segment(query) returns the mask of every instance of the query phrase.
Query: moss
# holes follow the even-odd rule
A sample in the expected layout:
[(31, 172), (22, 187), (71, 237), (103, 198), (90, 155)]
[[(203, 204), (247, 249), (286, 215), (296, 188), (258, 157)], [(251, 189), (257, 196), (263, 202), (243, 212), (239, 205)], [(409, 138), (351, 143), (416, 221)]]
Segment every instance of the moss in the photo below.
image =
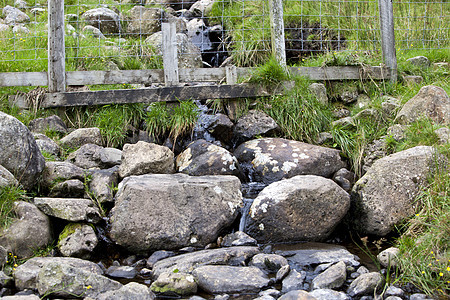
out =
[(81, 228), (82, 224), (80, 223), (68, 223), (70, 224), (66, 225), (62, 232), (60, 233), (58, 241), (58, 245), (60, 244), (62, 240), (63, 240), (72, 234), (78, 229)]

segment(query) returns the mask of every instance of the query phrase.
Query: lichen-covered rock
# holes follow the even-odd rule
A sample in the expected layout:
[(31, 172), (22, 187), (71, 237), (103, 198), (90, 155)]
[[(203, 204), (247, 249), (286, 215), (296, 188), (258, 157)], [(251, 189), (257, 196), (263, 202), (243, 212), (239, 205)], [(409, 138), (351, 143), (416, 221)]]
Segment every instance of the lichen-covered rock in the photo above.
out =
[(62, 120), (61, 118), (56, 115), (53, 115), (48, 117), (35, 119), (31, 121), (30, 122), (28, 126), (31, 131), (37, 133), (45, 134), (49, 131), (51, 132), (55, 132), (61, 134), (66, 134), (67, 132), (67, 128), (65, 124)]
[(66, 226), (60, 235), (58, 243), (58, 248), (60, 252), (63, 256), (70, 257), (76, 257), (84, 259), (89, 259), (94, 249), (98, 243), (98, 239), (93, 228), (89, 225), (78, 223), (71, 223)]
[(45, 160), (40, 151), (32, 134), (27, 127), (15, 118), (0, 111), (0, 164), (13, 174), (18, 181), (22, 184), (25, 189), (31, 189), (37, 182), (44, 168)]
[(139, 5), (135, 6), (128, 12), (130, 16), (128, 25), (127, 32), (131, 34), (139, 34), (143, 33), (149, 35), (161, 31), (161, 22), (167, 18), (165, 11), (160, 8), (150, 7), (146, 7)]
[(14, 203), (14, 210), (17, 216), (11, 225), (0, 233), (0, 245), (9, 251), (21, 258), (29, 257), (33, 255), (35, 250), (47, 246), (52, 240), (52, 232), (49, 218), (44, 214), (34, 205), (31, 203), (19, 201)]
[(118, 14), (112, 10), (104, 7), (91, 9), (83, 13), (82, 17), (88, 24), (97, 28), (103, 33), (109, 33), (113, 34), (118, 33), (121, 31), (120, 19)]
[(119, 168), (119, 176), (123, 178), (132, 175), (139, 175), (151, 173), (163, 174), (168, 173), (174, 173), (174, 154), (168, 147), (162, 146), (156, 144), (140, 141), (135, 144), (125, 144), (122, 153), (122, 162)]
[(237, 144), (247, 141), (259, 135), (264, 135), (269, 136), (275, 133), (280, 130), (278, 124), (268, 115), (261, 111), (254, 110), (250, 110), (248, 113), (240, 118), (234, 128), (234, 139)]
[(309, 89), (316, 98), (318, 101), (320, 103), (324, 105), (328, 105), (328, 100), (326, 88), (324, 84), (322, 83), (313, 83), (309, 85)]
[(153, 250), (168, 249), (176, 249), (188, 246), (205, 246), (209, 243), (214, 242), (223, 228), (230, 226), (237, 216), (238, 210), (242, 203), (239, 178), (232, 176), (190, 176), (183, 174), (153, 174), (127, 177), (120, 183), (116, 198), (115, 205), (111, 212), (111, 226), (110, 235), (115, 242), (133, 252), (147, 252)]
[(423, 56), (418, 56), (407, 59), (406, 61), (415, 66), (419, 67), (426, 68), (430, 67), (431, 63), (429, 59), (427, 57)]
[(94, 127), (92, 128), (80, 128), (75, 130), (66, 136), (61, 139), (60, 142), (63, 147), (72, 148), (78, 148), (85, 144), (95, 144), (101, 146), (103, 145), (101, 133), (99, 128)]
[(157, 280), (152, 283), (151, 288), (152, 291), (159, 294), (169, 294), (174, 293), (182, 296), (195, 294), (197, 291), (197, 284), (193, 275), (181, 272), (173, 273), (175, 272), (165, 272), (160, 275)]
[(65, 198), (34, 198), (34, 204), (42, 211), (47, 215), (69, 221), (74, 222), (78, 222), (82, 221), (90, 223), (98, 223), (102, 219), (98, 207), (89, 199)]
[(59, 182), (60, 182), (72, 179), (77, 179), (83, 182), (86, 174), (83, 169), (76, 166), (69, 162), (46, 161), (45, 164), (45, 168), (42, 175), (42, 183), (43, 187), (50, 188)]
[(318, 241), (326, 239), (345, 215), (350, 207), (350, 196), (332, 180), (312, 175), (300, 175), (292, 178), (273, 183), (263, 189), (251, 205), (250, 214), (246, 226), (246, 232), (261, 243), (303, 241), (307, 240)]
[(40, 151), (44, 154), (44, 152), (49, 155), (51, 155), (57, 160), (58, 156), (60, 155), (61, 149), (59, 145), (54, 141), (45, 135), (43, 134), (34, 134), (34, 138), (36, 139), (36, 143)]
[(345, 167), (345, 163), (340, 158), (338, 150), (280, 138), (263, 138), (261, 139), (253, 140), (243, 143), (235, 150), (234, 154), (241, 163), (250, 167), (250, 172), (254, 181), (270, 183), (286, 178), (290, 178), (299, 175), (316, 175), (326, 177), (330, 177), (337, 171), (343, 167)]
[(8, 186), (16, 186), (19, 184), (17, 180), (15, 179), (14, 175), (1, 165), (0, 166), (0, 188)]
[(444, 124), (450, 124), (450, 99), (445, 90), (440, 87), (430, 85), (422, 87), (418, 93), (406, 103), (398, 113), (396, 119), (400, 124), (408, 124), (417, 120), (421, 117), (426, 117), (431, 118), (434, 122)]
[[(146, 285), (140, 284), (135, 282), (131, 282), (127, 284), (116, 290), (111, 291), (107, 291), (96, 296), (95, 300), (136, 300), (152, 300), (156, 298), (156, 295), (153, 294)], [(89, 298), (85, 298), (86, 300)]]
[(377, 160), (362, 178), (357, 181), (354, 186), (351, 195), (351, 206), (349, 214), (348, 223), (356, 230), (363, 234), (368, 234), (380, 236), (387, 235), (394, 227), (397, 224), (406, 218), (414, 214), (416, 197), (431, 170), (432, 164), (436, 162), (445, 163), (444, 158), (435, 155), (433, 148), (428, 146), (418, 146), (388, 156)]
[(56, 198), (60, 197), (75, 198), (80, 198), (84, 196), (85, 192), (85, 188), (84, 183), (77, 179), (71, 179), (65, 181), (56, 183), (56, 184), (51, 187), (48, 196)]
[(6, 5), (3, 9), (3, 14), (5, 17), (5, 21), (4, 19), (5, 24), (10, 25), (15, 25), (21, 23), (29, 22), (30, 21), (30, 17), (19, 9), (15, 7), (9, 6), (11, 5)]
[(201, 266), (195, 269), (193, 273), (197, 280), (199, 287), (211, 294), (221, 293), (236, 293), (256, 292), (269, 284), (269, 279), (266, 274), (256, 267), (245, 267), (223, 266)]
[(176, 159), (176, 167), (178, 172), (184, 173), (192, 176), (211, 175), (234, 175), (243, 179), (244, 176), (238, 161), (229, 151), (221, 147), (208, 142), (202, 139), (200, 139), (190, 144)]
[(118, 170), (118, 166), (112, 168), (108, 169), (100, 170), (96, 170), (91, 172), (91, 179), (89, 182), (89, 190), (95, 195), (97, 200), (101, 203), (108, 202), (114, 202), (114, 187), (118, 186), (119, 179)]

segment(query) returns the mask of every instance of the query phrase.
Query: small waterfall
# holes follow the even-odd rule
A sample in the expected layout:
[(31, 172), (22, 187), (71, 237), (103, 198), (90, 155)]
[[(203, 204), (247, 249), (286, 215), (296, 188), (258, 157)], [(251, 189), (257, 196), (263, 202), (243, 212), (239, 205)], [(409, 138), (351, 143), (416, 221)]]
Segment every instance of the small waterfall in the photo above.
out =
[(247, 183), (242, 184), (242, 190), (244, 206), (241, 209), (241, 216), (239, 226), (239, 231), (241, 231), (245, 232), (245, 228), (248, 216), (250, 212), (250, 208), (254, 200), (263, 188), (264, 189), (267, 185), (261, 182), (249, 182)]
[(208, 132), (208, 128), (215, 118), (214, 114), (213, 116), (207, 113), (210, 112), (209, 108), (198, 100), (194, 100), (194, 102), (197, 106), (199, 111), (199, 117), (194, 129), (192, 137), (193, 140), (203, 139), (207, 141), (207, 142), (214, 143), (216, 142), (215, 138)]

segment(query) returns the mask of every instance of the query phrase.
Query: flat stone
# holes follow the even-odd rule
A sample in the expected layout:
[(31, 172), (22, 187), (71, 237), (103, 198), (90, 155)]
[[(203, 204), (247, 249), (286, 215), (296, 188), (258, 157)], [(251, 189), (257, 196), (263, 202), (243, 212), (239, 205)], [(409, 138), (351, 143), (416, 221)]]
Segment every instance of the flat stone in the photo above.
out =
[(282, 293), (287, 293), (291, 291), (303, 289), (304, 282), (306, 277), (306, 273), (304, 271), (300, 272), (296, 271), (295, 269), (291, 269), (288, 275), (283, 279), (282, 284)]
[(336, 264), (330, 267), (326, 270), (314, 278), (312, 282), (312, 289), (330, 289), (339, 288), (345, 283), (346, 277), (346, 266), (344, 262), (341, 261)]
[(90, 199), (66, 198), (34, 198), (34, 204), (42, 211), (47, 215), (69, 221), (74, 222), (84, 221), (91, 223), (98, 223), (102, 219), (100, 212), (98, 208)]
[(343, 292), (335, 291), (331, 289), (317, 289), (310, 292), (310, 295), (314, 297), (318, 300), (350, 300), (350, 297)]
[(384, 279), (380, 273), (376, 272), (369, 272), (371, 273), (362, 274), (358, 277), (352, 282), (347, 290), (347, 294), (348, 294), (352, 297), (373, 294), (374, 291), (382, 289), (384, 284)]
[(152, 291), (159, 294), (169, 294), (169, 295), (174, 293), (180, 295), (191, 295), (197, 293), (197, 284), (195, 279), (193, 275), (185, 273), (179, 272), (176, 273), (172, 272), (165, 272), (160, 275), (157, 280), (152, 283), (151, 288)]

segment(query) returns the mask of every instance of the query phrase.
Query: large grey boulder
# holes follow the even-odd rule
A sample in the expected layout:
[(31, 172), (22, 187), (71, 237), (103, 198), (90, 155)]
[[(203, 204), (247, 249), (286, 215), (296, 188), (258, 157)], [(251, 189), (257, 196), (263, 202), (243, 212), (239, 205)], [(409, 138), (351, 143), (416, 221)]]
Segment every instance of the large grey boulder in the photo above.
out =
[(306, 274), (306, 272), (304, 271), (299, 272), (294, 269), (291, 269), (289, 273), (282, 281), (282, 293), (287, 293), (294, 290), (298, 290), (303, 289), (303, 285), (305, 280)]
[(61, 219), (73, 222), (80, 222), (98, 223), (102, 218), (99, 210), (97, 206), (89, 199), (65, 198), (34, 198), (34, 204), (42, 211), (47, 215)]
[(189, 9), (189, 10), (197, 15), (201, 16), (199, 17), (209, 16), (210, 13), (212, 9), (215, 0), (199, 0), (192, 4), (192, 5)]
[(138, 5), (133, 7), (129, 12), (129, 20), (127, 30), (128, 33), (133, 34), (139, 34), (150, 35), (155, 33), (161, 31), (161, 21), (168, 19), (165, 11), (160, 8), (150, 7), (146, 7)]
[(208, 142), (202, 139), (200, 139), (191, 143), (176, 159), (176, 167), (177, 171), (183, 173), (194, 176), (209, 175), (234, 175), (242, 178), (244, 176), (238, 161), (229, 151), (221, 147)]
[(237, 293), (256, 292), (269, 284), (269, 279), (265, 273), (258, 268), (254, 267), (217, 266), (201, 266), (195, 269), (193, 273), (197, 280), (198, 285), (207, 292), (212, 294), (221, 293)]
[(36, 143), (40, 151), (40, 152), (44, 154), (44, 152), (49, 155), (53, 156), (54, 159), (57, 160), (59, 155), (60, 155), (61, 149), (59, 145), (53, 140), (46, 136), (47, 135), (36, 133), (38, 134), (34, 134), (34, 138), (36, 139)]
[(347, 290), (347, 294), (348, 294), (352, 297), (372, 294), (376, 291), (380, 291), (383, 289), (385, 281), (382, 275), (378, 272), (369, 272), (371, 273), (362, 274), (359, 276), (352, 282)]
[(75, 165), (81, 168), (87, 169), (92, 168), (108, 168), (112, 167), (116, 165), (120, 165), (121, 161), (122, 151), (118, 149), (112, 148), (104, 148), (100, 146), (93, 144), (85, 144), (75, 151), (69, 154), (67, 160), (71, 162)]
[(61, 134), (66, 134), (67, 132), (67, 128), (65, 124), (62, 120), (61, 118), (56, 115), (54, 115), (44, 118), (40, 118), (32, 120), (29, 124), (28, 127), (32, 132), (38, 133), (45, 134), (49, 131), (51, 132), (55, 132)]
[(193, 275), (187, 273), (179, 272), (165, 272), (160, 275), (157, 280), (153, 282), (151, 286), (151, 290), (156, 293), (167, 294), (172, 294), (174, 293), (180, 295), (191, 295), (197, 293), (197, 284)]
[(234, 176), (199, 176), (193, 177), (183, 174), (153, 174), (127, 177), (120, 183), (116, 198), (115, 205), (111, 212), (111, 226), (110, 235), (115, 242), (133, 252), (147, 252), (151, 250), (169, 249), (176, 249), (188, 246), (198, 246), (203, 247), (216, 240), (221, 230), (232, 224), (236, 217), (242, 202), (239, 179)]
[(326, 177), (330, 177), (337, 171), (346, 165), (340, 158), (338, 150), (280, 138), (263, 138), (246, 142), (242, 144), (235, 150), (234, 154), (241, 164), (249, 165), (254, 181), (270, 183), (286, 178), (290, 178), (299, 175), (316, 175)]
[(8, 25), (14, 25), (22, 23), (29, 22), (30, 21), (30, 17), (19, 9), (15, 7), (9, 6), (11, 5), (7, 5), (3, 8), (2, 12), (5, 17), (4, 23)]
[(431, 118), (435, 123), (450, 124), (450, 99), (445, 90), (440, 87), (430, 85), (422, 87), (418, 93), (406, 103), (398, 113), (396, 119), (400, 124), (408, 124), (417, 120), (421, 117), (426, 117)]
[(14, 210), (17, 216), (11, 225), (0, 234), (0, 245), (9, 251), (21, 258), (27, 258), (33, 256), (35, 250), (47, 246), (52, 240), (52, 232), (49, 218), (44, 214), (34, 205), (30, 203), (22, 201), (14, 202)]
[(203, 250), (170, 257), (161, 260), (155, 263), (153, 267), (153, 277), (158, 278), (163, 272), (172, 272), (175, 270), (186, 273), (191, 273), (195, 268), (206, 265), (228, 265), (237, 266), (241, 265), (260, 252), (259, 247), (239, 246), (240, 247), (235, 247), (212, 249)]
[(278, 124), (269, 116), (262, 111), (254, 110), (250, 110), (248, 113), (240, 118), (234, 128), (234, 139), (237, 145), (244, 142), (261, 135), (269, 136), (275, 133), (280, 130)]
[(288, 265), (288, 261), (282, 256), (275, 254), (268, 254), (263, 253), (253, 256), (249, 264), (249, 266), (254, 266), (259, 268), (266, 273), (271, 274), (275, 274), (279, 271), (278, 270), (284, 266)]
[(435, 152), (432, 147), (426, 146), (418, 146), (413, 148), (399, 152), (377, 160), (362, 178), (355, 183), (351, 195), (352, 202), (349, 214), (348, 221), (354, 229), (358, 230), (361, 234), (370, 234), (380, 236), (385, 236), (398, 224), (406, 218), (414, 214), (416, 197), (420, 190), (421, 186), (425, 183), (433, 163), (440, 160), (440, 163), (445, 163), (442, 158), (435, 156)]
[(76, 257), (84, 259), (89, 259), (93, 251), (98, 243), (98, 239), (94, 230), (90, 225), (78, 223), (71, 223), (66, 226), (60, 235), (57, 247), (61, 254), (66, 257)]
[(40, 151), (32, 134), (25, 125), (15, 118), (0, 111), (0, 164), (13, 174), (19, 181), (25, 189), (30, 189), (36, 184), (38, 179), (44, 168), (45, 160)]
[(75, 149), (80, 147), (85, 144), (95, 144), (101, 146), (103, 143), (101, 133), (99, 128), (94, 127), (92, 128), (80, 128), (75, 130), (60, 140), (61, 146)]
[(59, 182), (52, 186), (48, 194), (49, 197), (53, 197), (57, 198), (59, 197), (72, 198), (76, 198), (83, 197), (85, 193), (85, 187), (83, 182), (77, 179), (70, 179), (72, 180), (68, 180), (61, 182)]
[(64, 181), (73, 179), (77, 179), (83, 182), (86, 175), (86, 171), (81, 168), (69, 162), (47, 161), (45, 164), (45, 168), (42, 175), (42, 186), (46, 188), (51, 188), (56, 184)]
[(275, 182), (264, 188), (253, 202), (250, 209), (250, 214), (246, 224), (246, 232), (261, 243), (303, 241), (307, 240), (314, 241), (321, 241), (328, 237), (346, 214), (350, 206), (350, 196), (332, 180), (313, 175), (300, 175), (289, 179)]
[(122, 153), (122, 162), (119, 168), (119, 176), (123, 178), (132, 175), (139, 175), (151, 173), (174, 173), (174, 154), (168, 147), (142, 141), (140, 141), (135, 144), (125, 144)]
[(16, 186), (19, 184), (14, 175), (1, 165), (0, 166), (0, 188), (8, 186)]
[[(116, 290), (107, 291), (96, 296), (92, 299), (99, 300), (152, 300), (156, 298), (156, 297), (149, 289), (146, 285), (133, 282), (131, 282)], [(89, 299), (85, 298), (87, 300)]]
[(117, 13), (110, 9), (103, 7), (97, 8), (91, 9), (83, 13), (82, 17), (88, 25), (94, 26), (99, 29), (103, 33), (109, 33), (113, 34), (121, 32), (121, 27), (119, 17)]
[(50, 263), (57, 263), (62, 265), (66, 265), (71, 267), (84, 270), (90, 273), (101, 275), (104, 274), (102, 270), (96, 263), (84, 260), (78, 258), (56, 257), (35, 257), (28, 260), (23, 264), (18, 266), (13, 273), (14, 278), (16, 287), (19, 291), (27, 289), (30, 290), (37, 290), (37, 278), (42, 268), (46, 265)]

